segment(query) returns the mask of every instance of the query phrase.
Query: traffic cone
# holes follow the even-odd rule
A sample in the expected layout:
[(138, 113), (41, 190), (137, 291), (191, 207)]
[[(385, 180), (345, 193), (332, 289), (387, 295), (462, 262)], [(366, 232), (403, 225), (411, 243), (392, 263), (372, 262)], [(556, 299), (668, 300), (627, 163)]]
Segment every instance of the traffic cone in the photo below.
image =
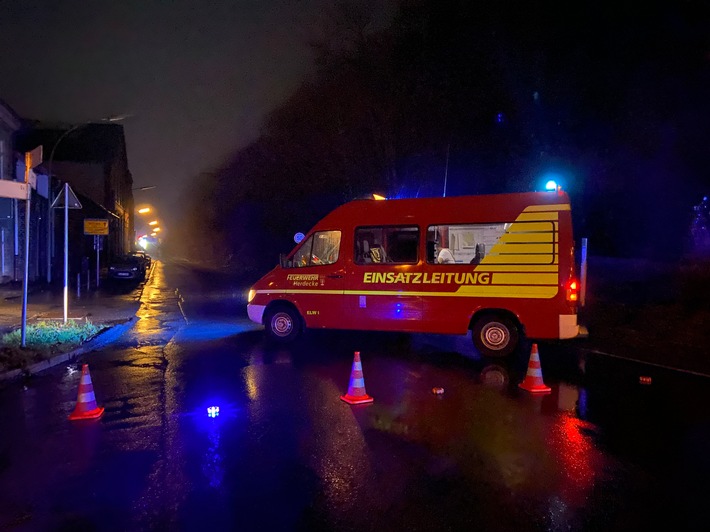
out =
[(82, 373), (79, 386), (77, 403), (74, 412), (69, 416), (69, 420), (97, 419), (104, 413), (104, 408), (97, 406), (90, 374), (88, 364), (82, 365)]
[(350, 404), (362, 404), (374, 402), (374, 399), (366, 393), (364, 378), (360, 357), (360, 351), (355, 351), (354, 356), (348, 390), (347, 394), (340, 396), (340, 399)]
[(541, 368), (537, 345), (538, 344), (533, 343), (526, 376), (523, 382), (519, 384), (519, 387), (531, 393), (547, 393), (551, 392), (551, 388), (545, 385), (543, 381)]

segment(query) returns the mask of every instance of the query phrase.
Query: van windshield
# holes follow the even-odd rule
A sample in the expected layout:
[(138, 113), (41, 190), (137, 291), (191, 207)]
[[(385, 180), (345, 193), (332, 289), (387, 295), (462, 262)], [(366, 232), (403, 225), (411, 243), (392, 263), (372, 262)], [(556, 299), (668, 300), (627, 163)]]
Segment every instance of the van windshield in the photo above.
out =
[(312, 266), (320, 266), (332, 264), (338, 261), (340, 254), (341, 231), (322, 231), (315, 233), (305, 240), (302, 244), (282, 265), (282, 267), (289, 268), (296, 268)]

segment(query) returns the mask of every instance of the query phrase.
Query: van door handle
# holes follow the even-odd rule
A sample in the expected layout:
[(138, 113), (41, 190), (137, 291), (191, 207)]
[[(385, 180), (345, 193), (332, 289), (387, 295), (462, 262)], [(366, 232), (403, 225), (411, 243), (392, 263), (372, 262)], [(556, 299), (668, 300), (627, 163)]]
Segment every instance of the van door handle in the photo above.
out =
[(329, 278), (338, 279), (343, 278), (343, 275), (337, 274), (332, 274), (325, 276)]

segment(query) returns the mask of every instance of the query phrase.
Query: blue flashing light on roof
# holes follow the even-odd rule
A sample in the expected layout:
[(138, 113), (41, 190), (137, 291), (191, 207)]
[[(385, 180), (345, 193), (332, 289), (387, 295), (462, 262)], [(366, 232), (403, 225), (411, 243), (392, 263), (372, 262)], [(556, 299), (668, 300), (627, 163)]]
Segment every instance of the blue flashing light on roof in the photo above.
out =
[(557, 190), (557, 185), (556, 181), (552, 180), (548, 180), (545, 186), (545, 189), (549, 191), (553, 191)]
[(219, 406), (211, 406), (207, 408), (207, 413), (208, 417), (213, 418), (219, 416), (219, 410), (220, 412)]

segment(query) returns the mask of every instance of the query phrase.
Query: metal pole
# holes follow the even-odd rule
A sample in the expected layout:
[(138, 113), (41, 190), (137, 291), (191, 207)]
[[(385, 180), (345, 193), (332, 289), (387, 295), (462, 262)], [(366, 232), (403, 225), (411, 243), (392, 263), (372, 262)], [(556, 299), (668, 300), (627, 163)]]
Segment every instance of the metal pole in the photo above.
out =
[(445, 171), (444, 182), (443, 197), (446, 197), (447, 180), (448, 174), (449, 157), (450, 147), (450, 142), (447, 146), (447, 151), (446, 162)]
[(21, 346), (25, 348), (26, 342), (26, 327), (27, 307), (28, 291), (29, 269), (30, 216), (31, 200), (31, 188), (29, 185), (29, 165), (26, 163), (26, 171), (25, 182), (28, 186), (28, 191), (26, 203), (25, 224), (25, 253), (23, 287), (22, 319), (21, 336)]
[(580, 296), (580, 304), (582, 307), (585, 306), (586, 296), (587, 274), (587, 238), (582, 238), (581, 257), (581, 263)]
[(99, 257), (100, 247), (100, 236), (95, 234), (94, 239), (94, 243), (96, 251), (96, 285), (97, 289), (99, 288), (100, 268), (100, 261)]
[(18, 204), (19, 200), (13, 198), (13, 207), (14, 229), (14, 246), (13, 269), (13, 277), (14, 281), (18, 281), (17, 268), (17, 264), (19, 252), (19, 215)]
[(51, 170), (50, 168), (48, 179), (48, 201), (47, 224), (47, 241), (46, 245), (47, 251), (47, 268), (46, 275), (47, 283), (51, 285), (52, 277), (52, 254), (53, 248), (52, 244), (53, 240), (53, 232), (52, 230), (53, 226), (52, 222), (54, 209), (52, 207), (53, 200), (52, 195), (52, 183)]
[(80, 298), (81, 296), (81, 273), (77, 273), (77, 298)]
[(64, 293), (63, 303), (64, 315), (63, 314), (64, 324), (66, 324), (68, 320), (68, 213), (69, 211), (68, 206), (69, 200), (68, 183), (65, 183), (64, 188), (64, 215), (65, 213), (64, 220)]
[(2, 228), (1, 233), (1, 243), (0, 248), (1, 258), (0, 260), (2, 264), (2, 275), (4, 278), (6, 270), (5, 265), (5, 230), (6, 229)]

